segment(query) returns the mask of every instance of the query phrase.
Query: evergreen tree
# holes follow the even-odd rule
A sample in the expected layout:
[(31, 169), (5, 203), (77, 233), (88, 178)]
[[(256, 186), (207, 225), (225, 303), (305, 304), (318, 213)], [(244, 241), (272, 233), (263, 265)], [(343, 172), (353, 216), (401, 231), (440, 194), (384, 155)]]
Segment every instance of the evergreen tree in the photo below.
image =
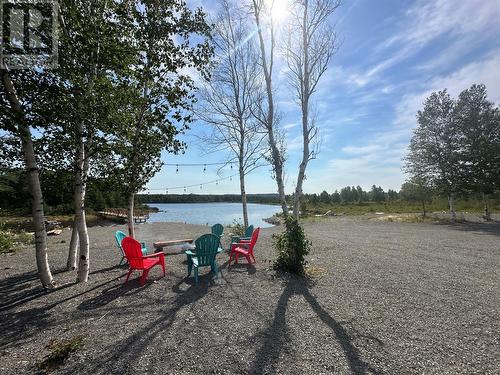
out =
[(325, 203), (329, 203), (331, 201), (330, 196), (325, 190), (321, 192), (320, 197), (321, 202)]

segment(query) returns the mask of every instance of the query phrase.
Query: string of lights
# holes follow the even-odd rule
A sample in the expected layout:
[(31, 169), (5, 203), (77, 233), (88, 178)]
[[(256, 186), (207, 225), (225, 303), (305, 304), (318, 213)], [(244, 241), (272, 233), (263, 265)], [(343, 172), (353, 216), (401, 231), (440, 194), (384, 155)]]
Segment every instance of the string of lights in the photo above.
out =
[(175, 166), (176, 168), (176, 173), (179, 173), (179, 167), (198, 167), (203, 166), (203, 172), (205, 173), (207, 169), (207, 166), (217, 166), (230, 165), (230, 169), (233, 170), (233, 163), (231, 162), (219, 162), (215, 163), (178, 163), (174, 164), (170, 163), (166, 163), (163, 165), (168, 166)]
[(167, 195), (169, 190), (176, 190), (183, 189), (185, 193), (188, 188), (198, 187), (199, 186), (201, 190), (205, 184), (206, 185), (207, 185), (215, 183), (217, 186), (221, 181), (228, 180), (232, 181), (232, 178), (237, 176), (240, 174), (238, 173), (225, 177), (218, 178), (218, 179), (200, 183), (188, 185), (178, 186), (159, 188), (151, 188), (146, 190), (146, 193), (148, 193), (156, 191), (165, 191)]
[(219, 162), (215, 163), (174, 163), (176, 164), (166, 163), (163, 165), (168, 166), (190, 166), (188, 167), (195, 166), (212, 166), (221, 165), (230, 164), (232, 163), (224, 162)]

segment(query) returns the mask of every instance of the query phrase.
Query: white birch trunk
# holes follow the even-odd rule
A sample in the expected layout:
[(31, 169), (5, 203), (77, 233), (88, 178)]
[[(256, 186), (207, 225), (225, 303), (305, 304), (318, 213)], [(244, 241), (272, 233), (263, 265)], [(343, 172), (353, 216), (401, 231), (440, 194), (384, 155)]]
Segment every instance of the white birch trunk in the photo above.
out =
[(484, 211), (484, 219), (487, 221), (491, 221), (491, 213), (489, 203), (489, 199), (488, 195), (483, 193)]
[(281, 205), (282, 211), (285, 216), (288, 215), (288, 208), (286, 200), (285, 188), (284, 187), (283, 166), (281, 152), (280, 152), (275, 139), (273, 130), (268, 131), (269, 142), (271, 147), (271, 151), (273, 156), (273, 165), (277, 184), (278, 190), (278, 194)]
[(129, 237), (135, 238), (134, 216), (134, 201), (135, 195), (136, 194), (132, 193), (129, 195), (128, 204), (127, 217), (128, 227)]
[(25, 115), (20, 102), (18, 98), (8, 70), (1, 69), (2, 80), (7, 98), (11, 106), (18, 121), (18, 127), (17, 132), (22, 144), (25, 165), (28, 175), (31, 202), (32, 216), (35, 232), (35, 252), (38, 274), (43, 287), (50, 289), (55, 287), (55, 283), (52, 276), (48, 262), (47, 245), (47, 237), (45, 225), (45, 220), (43, 204), (43, 198), (40, 183), (38, 169), (31, 136), (31, 132), (26, 120)]
[(453, 194), (450, 194), (448, 198), (449, 202), (449, 207), (451, 219), (453, 221), (457, 220), (456, 219), (456, 215), (454, 202), (454, 198)]
[(266, 48), (261, 25), (259, 4), (257, 0), (253, 0), (253, 11), (257, 28), (257, 33), (259, 38), (260, 54), (266, 85), (266, 90), (268, 106), (266, 125), (272, 157), (273, 167), (276, 179), (278, 189), (278, 193), (282, 209), (284, 216), (288, 215), (288, 207), (286, 202), (286, 198), (284, 186), (283, 165), (283, 155), (278, 147), (275, 133), (274, 102), (272, 84), (272, 74), (274, 54), (274, 30), (271, 24), (270, 55), (269, 57), (270, 61), (267, 61), (266, 52)]
[(79, 240), (77, 223), (77, 219), (76, 214), (75, 216), (72, 228), (72, 232), (69, 249), (67, 263), (66, 268), (69, 272), (70, 271), (77, 269), (77, 259), (79, 244)]
[(309, 42), (307, 37), (308, 35), (308, 4), (307, 0), (304, 4), (303, 24), (302, 37), (302, 43), (303, 51), (302, 55), (303, 59), (303, 76), (300, 83), (301, 91), (302, 128), (303, 142), (303, 149), (302, 160), (300, 164), (299, 169), (294, 197), (294, 204), (293, 215), (295, 219), (299, 220), (300, 210), (300, 201), (303, 193), (302, 189), (305, 173), (310, 156), (310, 144), (309, 113), (310, 84), (309, 67)]
[(239, 168), (240, 184), (241, 200), (242, 204), (243, 214), (244, 227), (246, 228), (249, 226), (248, 217), (247, 204), (247, 200), (245, 188), (245, 176), (243, 167), (242, 163), (244, 162), (240, 159)]
[(35, 231), (35, 238), (36, 260), (38, 272), (42, 285), (46, 288), (52, 288), (55, 284), (49, 267), (47, 249), (47, 237), (45, 225), (45, 220), (43, 206), (43, 200), (38, 171), (32, 143), (30, 130), (27, 126), (26, 129), (21, 130), (22, 133), (27, 132), (26, 137), (22, 135), (23, 150), (27, 169), (31, 196), (32, 214)]
[(80, 253), (79, 257), (77, 277), (78, 282), (88, 282), (89, 266), (89, 240), (86, 222), (85, 207), (86, 182), (89, 164), (89, 160), (86, 156), (85, 144), (83, 136), (83, 125), (81, 122), (78, 126), (77, 133), (79, 139), (77, 163), (77, 167), (75, 173), (75, 193), (74, 197), (75, 205), (75, 222), (78, 233), (78, 240)]

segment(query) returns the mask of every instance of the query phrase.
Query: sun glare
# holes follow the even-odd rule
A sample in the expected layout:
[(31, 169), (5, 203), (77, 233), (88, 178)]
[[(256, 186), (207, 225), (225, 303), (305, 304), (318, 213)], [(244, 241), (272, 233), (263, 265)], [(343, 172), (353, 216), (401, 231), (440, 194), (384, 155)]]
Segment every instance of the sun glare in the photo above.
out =
[(269, 6), (273, 8), (271, 13), (272, 17), (275, 22), (279, 22), (283, 21), (286, 17), (288, 13), (288, 0), (268, 0)]

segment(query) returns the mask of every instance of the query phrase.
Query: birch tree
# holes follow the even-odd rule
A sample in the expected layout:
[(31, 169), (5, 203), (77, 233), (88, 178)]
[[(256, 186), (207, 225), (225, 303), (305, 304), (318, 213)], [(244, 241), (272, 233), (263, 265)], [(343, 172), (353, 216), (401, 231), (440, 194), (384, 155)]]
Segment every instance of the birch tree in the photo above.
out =
[(300, 210), (300, 199), (303, 192), (303, 183), (308, 163), (316, 157), (319, 147), (318, 128), (316, 124), (316, 119), (311, 107), (311, 99), (337, 48), (337, 39), (335, 31), (329, 22), (330, 17), (340, 5), (340, 0), (296, 0), (291, 8), (291, 16), (285, 50), (288, 68), (289, 81), (301, 110), (302, 136), (303, 140), (302, 157), (299, 167), (295, 190), (293, 216), (298, 219)]
[[(37, 72), (33, 71), (23, 72), (17, 71), (14, 76), (18, 79), (13, 79), (8, 66), (0, 65), (0, 71), (2, 90), (0, 96), (0, 129), (9, 133), (19, 139), (29, 184), (31, 210), (35, 233), (35, 253), (38, 275), (44, 288), (51, 289), (55, 287), (55, 283), (49, 265), (47, 251), (47, 236), (45, 228), (45, 221), (42, 192), (40, 182), (38, 165), (34, 149), (31, 128), (34, 124), (32, 116), (39, 91), (35, 82), (42, 86), (43, 76), (42, 71)], [(16, 80), (24, 90), (18, 90), (15, 84)]]
[(104, 147), (108, 141), (107, 135), (111, 132), (109, 119), (115, 110), (114, 104), (117, 94), (113, 82), (131, 60), (132, 55), (122, 36), (130, 24), (123, 14), (135, 4), (128, 2), (109, 2), (105, 0), (95, 0), (91, 2), (85, 1), (61, 1), (61, 31), (60, 66), (57, 71), (60, 81), (60, 91), (58, 97), (53, 100), (60, 105), (56, 122), (61, 128), (56, 141), (66, 138), (73, 151), (72, 155), (74, 174), (74, 199), (75, 215), (67, 262), (67, 269), (78, 269), (77, 280), (85, 283), (88, 279), (89, 267), (89, 239), (86, 222), (85, 199), (90, 168), (96, 153)]
[(415, 176), (410, 180), (403, 183), (401, 187), (400, 192), (401, 199), (410, 202), (415, 202), (421, 204), (422, 208), (423, 217), (425, 218), (427, 213), (426, 207), (426, 203), (432, 203), (432, 191), (428, 183), (425, 179), (421, 177)]
[(186, 145), (175, 137), (188, 129), (192, 119), (192, 110), (195, 100), (194, 91), (196, 87), (192, 75), (197, 73), (206, 78), (209, 60), (212, 55), (212, 47), (210, 43), (210, 27), (207, 23), (202, 8), (192, 12), (182, 0), (162, 2), (151, 0), (138, 1), (135, 10), (130, 13), (135, 29), (127, 37), (137, 53), (137, 60), (131, 67), (131, 76), (123, 78), (122, 85), (127, 94), (123, 95), (126, 102), (122, 107), (124, 119), (121, 130), (115, 134), (123, 184), (127, 186), (128, 204), (128, 227), (130, 236), (135, 237), (133, 216), (135, 196), (162, 166), (161, 155), (162, 150), (174, 153), (182, 152)]
[(249, 37), (251, 30), (247, 15), (242, 7), (237, 5), (232, 5), (226, 0), (222, 0), (220, 4), (221, 12), (217, 20), (214, 32), (214, 43), (216, 56), (215, 67), (211, 74), (211, 78), (204, 86), (200, 92), (200, 104), (196, 110), (197, 119), (211, 126), (211, 133), (202, 137), (204, 147), (209, 146), (211, 152), (228, 152), (227, 164), (235, 162), (238, 166), (244, 226), (249, 227), (245, 181), (245, 175), (260, 166), (265, 150), (265, 134), (260, 124), (253, 116), (259, 105), (261, 88), (258, 63), (258, 57), (253, 39)]
[(500, 188), (500, 110), (492, 102), (487, 99), (487, 91), (485, 85), (474, 85), (461, 92), (453, 112), (454, 122), (457, 129), (459, 159), (462, 165), (463, 181), (469, 191), (482, 195), (484, 206), (484, 217), (487, 221), (491, 220), (491, 212), (489, 202), (490, 195)]
[(425, 101), (423, 110), (418, 111), (417, 118), (418, 126), (414, 131), (410, 142), (409, 151), (405, 159), (403, 170), (413, 177), (422, 178), (429, 183), (432, 188), (448, 197), (450, 213), (452, 220), (456, 219), (454, 202), (457, 195), (463, 188), (461, 182), (463, 174), (463, 166), (460, 161), (459, 150), (459, 136), (454, 121), (453, 114), (455, 103), (446, 90), (431, 94)]
[(251, 12), (254, 18), (258, 39), (260, 54), (260, 63), (265, 84), (265, 89), (264, 98), (261, 105), (254, 114), (257, 119), (267, 131), (270, 153), (269, 160), (272, 165), (274, 177), (276, 180), (279, 198), (281, 205), (283, 214), (287, 217), (288, 213), (284, 182), (285, 144), (283, 135), (280, 131), (279, 126), (279, 119), (277, 115), (277, 108), (274, 97), (274, 88), (273, 81), (276, 46), (276, 33), (275, 24), (272, 16), (272, 12), (275, 0), (251, 0)]

